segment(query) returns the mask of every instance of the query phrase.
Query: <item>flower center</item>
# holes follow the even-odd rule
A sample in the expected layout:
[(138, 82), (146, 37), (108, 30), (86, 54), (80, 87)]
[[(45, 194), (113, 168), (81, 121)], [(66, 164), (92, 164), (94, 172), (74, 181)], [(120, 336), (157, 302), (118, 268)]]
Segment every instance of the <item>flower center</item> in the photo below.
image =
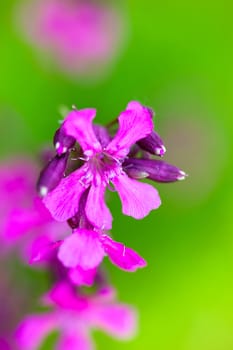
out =
[(91, 157), (88, 159), (87, 163), (89, 176), (92, 175), (92, 180), (94, 184), (94, 185), (98, 185), (100, 182), (103, 183), (108, 184), (110, 179), (117, 175), (117, 174), (121, 168), (121, 164), (119, 160), (113, 157), (105, 151), (102, 151), (95, 154)]

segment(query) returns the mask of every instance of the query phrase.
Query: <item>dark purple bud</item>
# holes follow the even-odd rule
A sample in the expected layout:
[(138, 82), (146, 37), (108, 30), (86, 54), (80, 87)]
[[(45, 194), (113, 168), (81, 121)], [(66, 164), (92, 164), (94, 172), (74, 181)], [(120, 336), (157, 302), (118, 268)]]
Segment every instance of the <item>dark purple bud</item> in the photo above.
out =
[(187, 177), (186, 173), (176, 167), (165, 162), (160, 160), (129, 158), (123, 164), (123, 169), (130, 177), (138, 179), (146, 177), (154, 181), (159, 182), (174, 182), (178, 180), (182, 180)]
[(166, 150), (163, 141), (159, 135), (159, 134), (154, 131), (151, 134), (144, 138), (138, 141), (137, 143), (140, 147), (142, 149), (150, 153), (161, 157), (165, 154)]
[(61, 155), (72, 149), (74, 146), (76, 141), (74, 137), (67, 135), (64, 131), (63, 127), (61, 126), (55, 133), (53, 141), (56, 151), (58, 155)]
[(59, 183), (63, 177), (65, 172), (68, 159), (69, 155), (69, 153), (67, 153), (60, 156), (56, 155), (45, 167), (41, 172), (37, 184), (37, 190), (40, 196), (42, 197), (46, 196), (48, 192), (52, 191)]
[(106, 127), (104, 127), (100, 125), (94, 125), (93, 128), (96, 136), (98, 140), (102, 146), (102, 147), (106, 147), (109, 143), (111, 141), (111, 137)]

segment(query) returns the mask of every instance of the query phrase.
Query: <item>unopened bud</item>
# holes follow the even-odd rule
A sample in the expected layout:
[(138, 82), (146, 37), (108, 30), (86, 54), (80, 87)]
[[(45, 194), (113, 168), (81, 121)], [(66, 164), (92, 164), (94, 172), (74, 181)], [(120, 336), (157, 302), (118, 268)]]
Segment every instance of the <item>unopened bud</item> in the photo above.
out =
[(52, 191), (59, 183), (63, 177), (65, 172), (68, 159), (69, 155), (68, 153), (65, 154), (60, 156), (56, 155), (46, 166), (41, 172), (37, 184), (37, 190), (40, 196), (42, 197), (46, 196), (48, 192)]
[(172, 165), (160, 160), (150, 159), (144, 159), (128, 158), (123, 164), (123, 169), (130, 177), (138, 179), (139, 178), (143, 178), (143, 176), (139, 177), (141, 173), (142, 175), (147, 174), (147, 178), (157, 182), (174, 182), (178, 180), (182, 180), (186, 178), (187, 174), (178, 168)]
[(159, 134), (154, 131), (151, 134), (144, 138), (138, 141), (137, 143), (140, 147), (142, 149), (150, 153), (161, 157), (165, 154), (166, 150), (166, 149), (163, 142)]
[(74, 147), (76, 141), (74, 137), (67, 135), (64, 131), (62, 125), (55, 133), (53, 142), (56, 150), (56, 153), (59, 155), (66, 153)]

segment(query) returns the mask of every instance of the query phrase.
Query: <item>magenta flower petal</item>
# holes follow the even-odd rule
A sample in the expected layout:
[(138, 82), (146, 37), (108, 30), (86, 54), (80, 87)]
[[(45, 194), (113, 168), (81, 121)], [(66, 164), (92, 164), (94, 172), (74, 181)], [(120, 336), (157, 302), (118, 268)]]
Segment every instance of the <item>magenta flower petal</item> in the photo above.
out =
[(59, 260), (67, 267), (73, 268), (79, 266), (83, 269), (86, 270), (92, 269), (98, 266), (101, 262), (105, 254), (98, 237), (98, 233), (94, 231), (83, 229), (76, 229), (72, 235), (65, 239), (59, 250), (58, 255)]
[(79, 286), (85, 285), (86, 286), (92, 286), (92, 283), (93, 285), (97, 270), (96, 268), (87, 270), (83, 270), (82, 268), (78, 266), (78, 267), (70, 269), (69, 273), (69, 277), (73, 283)]
[(136, 180), (129, 178), (126, 174), (122, 174), (117, 177), (115, 177), (112, 181), (120, 197), (122, 204), (122, 210), (125, 215), (131, 216), (137, 219), (141, 219), (148, 215), (151, 210), (156, 209), (160, 206), (161, 202), (159, 195), (157, 190), (150, 185), (145, 183), (142, 183)]
[(133, 250), (127, 247), (123, 244), (118, 242), (113, 241), (110, 237), (106, 236), (103, 236), (102, 241), (103, 246), (108, 256), (112, 263), (116, 265), (120, 268), (127, 271), (132, 272), (136, 271), (138, 268), (142, 268), (146, 266), (147, 264), (145, 260)]
[[(115, 154), (116, 157), (122, 157), (126, 156), (129, 152), (130, 147), (137, 141), (145, 137), (150, 134), (153, 128), (153, 122), (149, 111), (142, 106), (139, 108), (140, 104), (135, 102), (136, 103), (132, 103), (132, 106), (129, 104), (127, 109), (121, 113), (118, 119), (119, 121), (119, 129), (117, 133), (113, 139), (106, 148), (111, 153)], [(137, 108), (134, 107), (135, 104), (137, 105)]]
[(38, 214), (34, 209), (30, 209), (14, 208), (9, 214), (7, 218), (3, 232), (4, 237), (13, 243), (15, 240), (20, 238), (23, 236), (29, 231), (40, 225), (41, 218)]
[(20, 202), (24, 204), (28, 203), (28, 195), (34, 192), (34, 180), (36, 177), (36, 167), (33, 163), (28, 160), (24, 159), (14, 159), (9, 162), (0, 165), (0, 189), (1, 197), (0, 210), (6, 209), (6, 205), (11, 205)]
[(65, 330), (59, 339), (57, 344), (56, 346), (56, 350), (94, 350), (94, 345), (93, 345), (91, 340), (87, 333), (83, 330), (77, 327), (77, 329), (73, 330), (73, 332)]
[(74, 137), (81, 146), (84, 152), (90, 150), (101, 150), (101, 146), (97, 138), (93, 129), (92, 121), (95, 117), (96, 113), (96, 109), (84, 109), (80, 110), (75, 110), (69, 113), (65, 120), (63, 124), (63, 129), (66, 134), (70, 136)]
[(134, 310), (128, 306), (121, 304), (113, 304), (111, 305), (101, 305), (94, 310), (92, 315), (93, 319), (94, 326), (103, 330), (113, 336), (122, 339), (130, 339), (135, 335), (137, 326), (137, 316), (135, 310)]
[(58, 221), (65, 221), (74, 216), (78, 212), (79, 204), (79, 200), (82, 194), (88, 186), (83, 184), (81, 180), (85, 173), (82, 167), (72, 173), (68, 176), (66, 178), (62, 179), (58, 186), (52, 191), (50, 192), (44, 197), (43, 202), (50, 212), (54, 219)]
[(106, 185), (100, 184), (97, 187), (93, 184), (90, 189), (87, 200), (86, 206), (85, 208), (86, 214), (91, 223), (96, 227), (100, 228), (101, 229), (111, 229), (112, 225), (112, 216), (110, 211), (105, 202), (105, 198), (104, 198)]
[(85, 298), (81, 298), (77, 297), (76, 289), (72, 285), (65, 282), (61, 282), (59, 283), (58, 283), (53, 287), (51, 291), (44, 296), (45, 305), (54, 305), (58, 306), (64, 310), (72, 310), (80, 312), (81, 310), (86, 309), (88, 304), (88, 300)]
[(15, 335), (17, 344), (19, 345), (19, 349), (28, 350), (37, 350), (44, 339), (50, 332), (57, 328), (57, 321), (53, 314), (45, 314), (41, 315), (34, 315), (26, 317), (20, 324), (17, 330)]

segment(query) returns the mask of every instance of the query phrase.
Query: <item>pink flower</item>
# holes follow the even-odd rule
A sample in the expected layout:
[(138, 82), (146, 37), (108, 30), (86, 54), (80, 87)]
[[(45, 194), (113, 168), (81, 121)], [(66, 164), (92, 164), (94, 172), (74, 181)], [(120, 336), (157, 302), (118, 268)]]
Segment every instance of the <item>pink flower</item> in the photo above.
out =
[(104, 233), (93, 231), (95, 230), (80, 229), (76, 229), (72, 235), (66, 238), (59, 248), (58, 257), (60, 260), (66, 267), (73, 268), (79, 267), (85, 271), (93, 270), (99, 266), (106, 254), (114, 265), (116, 265), (120, 268), (127, 271), (132, 272), (147, 265), (144, 259), (131, 249), (126, 247), (122, 243), (116, 242)]
[(61, 69), (73, 76), (77, 75), (86, 76), (98, 75), (103, 68), (111, 61), (118, 51), (122, 41), (123, 31), (123, 19), (118, 8), (112, 4), (96, 2), (89, 0), (38, 0), (33, 2), (29, 1), (22, 7), (21, 26), (23, 26), (25, 34), (33, 45), (37, 45), (40, 49), (52, 57)]
[[(129, 272), (133, 272), (140, 268), (146, 267), (146, 261), (134, 251), (123, 244), (115, 241), (103, 232), (92, 229), (76, 228), (78, 229), (73, 230), (73, 234), (69, 236), (63, 241), (57, 242), (58, 254), (58, 258), (65, 267), (69, 269), (69, 278), (74, 284), (91, 286), (93, 284), (96, 274), (97, 269), (102, 262), (103, 258), (107, 255), (112, 263), (121, 269)], [(32, 256), (31, 261), (32, 262), (40, 261), (44, 259), (44, 256), (49, 255), (56, 245), (56, 241), (54, 244), (50, 244), (44, 247), (39, 247), (38, 251)]]
[(24, 160), (12, 161), (1, 166), (0, 185), (0, 194), (1, 198), (0, 211), (0, 225), (1, 231), (0, 238), (5, 248), (15, 247), (20, 250), (26, 260), (31, 256), (32, 252), (60, 238), (64, 238), (67, 228), (65, 224), (59, 224), (53, 219), (41, 200), (36, 194), (35, 186), (36, 180), (36, 166), (32, 161)]
[(90, 350), (94, 348), (90, 335), (91, 328), (103, 330), (114, 337), (121, 339), (129, 339), (135, 334), (136, 328), (136, 314), (134, 310), (126, 305), (115, 302), (115, 294), (111, 288), (105, 288), (98, 291), (97, 295), (91, 296), (86, 296), (79, 293), (70, 285), (66, 283), (58, 283), (43, 299), (45, 303), (53, 307), (52, 311), (37, 315), (31, 315), (24, 319), (19, 326), (16, 332), (16, 339), (20, 349), (29, 350), (37, 350), (44, 338), (53, 330), (57, 330), (61, 333), (55, 348), (61, 350)]
[(96, 113), (95, 109), (89, 109), (77, 110), (70, 112), (61, 127), (66, 135), (75, 138), (82, 148), (84, 160), (84, 165), (80, 168), (61, 180), (58, 186), (46, 195), (43, 201), (45, 205), (49, 210), (54, 218), (59, 221), (64, 221), (73, 217), (80, 210), (79, 205), (80, 198), (85, 191), (89, 191), (85, 205), (85, 212), (88, 219), (93, 226), (102, 229), (110, 229), (112, 225), (112, 217), (104, 199), (106, 189), (112, 183), (119, 195), (122, 203), (122, 210), (124, 214), (140, 219), (148, 215), (151, 210), (159, 207), (161, 203), (157, 190), (145, 183), (141, 183), (133, 179), (129, 178), (122, 168), (122, 164), (127, 156), (132, 145), (139, 140), (144, 138), (152, 132), (153, 127), (153, 123), (150, 111), (137, 102), (130, 102), (125, 110), (120, 115), (118, 119), (119, 123), (119, 129), (115, 136), (107, 145), (103, 145), (98, 139), (92, 125), (92, 121)]

